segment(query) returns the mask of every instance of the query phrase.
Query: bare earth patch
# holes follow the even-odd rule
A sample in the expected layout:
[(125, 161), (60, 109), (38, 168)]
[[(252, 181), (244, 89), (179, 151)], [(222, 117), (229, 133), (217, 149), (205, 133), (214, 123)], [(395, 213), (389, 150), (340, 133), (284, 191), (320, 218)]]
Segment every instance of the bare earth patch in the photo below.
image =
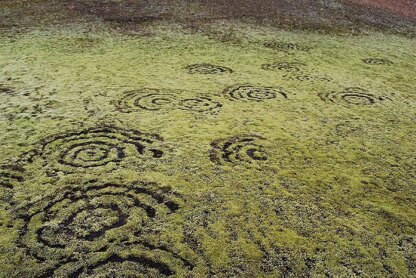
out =
[(412, 0), (351, 0), (351, 1), (361, 5), (366, 5), (372, 7), (376, 7), (376, 8), (388, 10), (392, 12), (401, 16), (403, 16), (415, 19), (416, 17), (416, 2)]

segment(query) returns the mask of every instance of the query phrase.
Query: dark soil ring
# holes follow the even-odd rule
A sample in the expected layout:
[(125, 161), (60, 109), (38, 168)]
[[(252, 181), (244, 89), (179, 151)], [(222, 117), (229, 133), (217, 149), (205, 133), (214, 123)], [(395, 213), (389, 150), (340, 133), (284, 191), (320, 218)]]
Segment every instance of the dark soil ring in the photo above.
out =
[(342, 92), (338, 92), (320, 93), (317, 95), (324, 101), (330, 101), (330, 102), (343, 104), (361, 106), (369, 106), (378, 103), (387, 99), (388, 98), (377, 96), (370, 94), (367, 90), (357, 87), (347, 87)]
[(284, 51), (289, 51), (293, 50), (298, 51), (308, 51), (312, 48), (311, 47), (303, 45), (297, 43), (278, 41), (274, 41), (276, 42), (268, 42), (264, 43), (264, 46), (268, 48)]
[(277, 98), (278, 96), (285, 99), (287, 98), (287, 93), (282, 90), (282, 89), (270, 87), (254, 86), (246, 84), (241, 85), (236, 85), (226, 88), (222, 93), (232, 100), (243, 101), (255, 101), (259, 102), (263, 101)]
[(207, 113), (214, 114), (218, 112), (222, 106), (222, 104), (211, 99), (207, 97), (199, 97), (195, 98), (191, 98), (185, 99), (180, 100), (178, 104), (178, 108), (182, 110), (186, 110), (201, 113)]
[(215, 163), (220, 165), (225, 164), (243, 165), (244, 166), (249, 167), (259, 162), (266, 161), (268, 158), (264, 148), (258, 141), (264, 140), (264, 138), (257, 135), (246, 134), (248, 135), (239, 135), (231, 138), (225, 139), (217, 140), (211, 143), (210, 160)]
[(232, 73), (233, 71), (232, 69), (227, 67), (221, 66), (206, 63), (202, 63), (200, 64), (194, 64), (186, 66), (186, 68), (190, 74), (217, 74), (228, 73)]
[(123, 244), (124, 247), (119, 250), (115, 250), (103, 257), (102, 254), (99, 259), (94, 259), (90, 261), (82, 266), (77, 265), (73, 268), (68, 268), (70, 272), (59, 270), (53, 272), (62, 276), (67, 275), (70, 277), (168, 277), (172, 276), (179, 277), (189, 277), (183, 273), (186, 273), (194, 268), (194, 264), (189, 261), (166, 246), (157, 246), (147, 242), (137, 241)]
[(156, 184), (137, 182), (128, 185), (108, 183), (98, 183), (93, 181), (80, 187), (68, 187), (60, 189), (56, 194), (45, 197), (39, 201), (19, 209), (15, 216), (24, 223), (19, 236), (18, 244), (40, 261), (67, 259), (73, 251), (87, 253), (96, 251), (95, 249), (109, 246), (113, 238), (128, 233), (145, 233), (154, 221), (160, 221), (163, 216), (174, 212), (180, 207), (168, 191), (159, 188)]
[(331, 78), (327, 77), (318, 76), (307, 74), (293, 74), (295, 75), (291, 75), (290, 78), (297, 81), (306, 82), (313, 82), (311, 83), (318, 82), (331, 82), (332, 80)]
[(146, 88), (144, 89), (126, 92), (121, 100), (117, 104), (118, 108), (123, 112), (130, 112), (141, 109), (151, 111), (155, 111), (172, 107), (176, 101), (176, 96), (170, 90), (165, 90), (149, 89)]
[(114, 254), (98, 262), (94, 265), (91, 265), (85, 268), (72, 273), (70, 277), (74, 278), (79, 277), (99, 277), (103, 278), (108, 277), (119, 277), (125, 273), (130, 273), (136, 275), (133, 277), (168, 277), (173, 275), (176, 273), (167, 264), (153, 260), (144, 256), (136, 256), (132, 255), (124, 257)]
[(0, 86), (0, 94), (3, 93), (9, 95), (11, 95), (15, 93), (15, 92), (12, 88), (5, 86), (4, 87), (1, 83)]
[(17, 165), (0, 165), (0, 206), (5, 205), (6, 208), (13, 207), (14, 205), (13, 196), (15, 187), (22, 183), (24, 180), (24, 169)]
[(282, 71), (291, 73), (294, 72), (298, 72), (300, 71), (300, 67), (302, 67), (306, 66), (306, 64), (298, 62), (276, 62), (278, 63), (266, 64), (261, 65), (262, 69), (272, 71)]
[(15, 165), (1, 165), (0, 168), (0, 186), (4, 188), (11, 189), (17, 184), (21, 183), (24, 179), (23, 174), (24, 170), (22, 167)]
[(29, 160), (31, 161), (37, 157), (43, 158), (46, 164), (51, 164), (59, 170), (66, 172), (71, 172), (78, 169), (83, 169), (94, 168), (104, 166), (110, 163), (117, 164), (121, 163), (127, 156), (140, 157), (145, 157), (148, 159), (156, 159), (162, 157), (165, 153), (156, 145), (163, 140), (157, 135), (144, 133), (134, 130), (127, 130), (111, 127), (104, 127), (102, 128), (92, 128), (78, 132), (66, 133), (50, 137), (41, 142), (40, 148), (33, 152), (32, 156)]
[(371, 65), (393, 65), (393, 62), (387, 59), (379, 58), (367, 58), (362, 60), (365, 63)]

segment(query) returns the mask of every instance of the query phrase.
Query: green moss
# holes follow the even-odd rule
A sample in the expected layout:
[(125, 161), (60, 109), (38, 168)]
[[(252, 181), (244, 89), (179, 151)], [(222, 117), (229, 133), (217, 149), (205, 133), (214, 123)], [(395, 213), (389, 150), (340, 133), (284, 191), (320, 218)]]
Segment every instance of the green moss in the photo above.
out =
[[(334, 277), (407, 277), (415, 275), (415, 240), (414, 133), (416, 46), (415, 40), (373, 33), (363, 36), (345, 37), (281, 31), (232, 23), (233, 42), (224, 43), (199, 35), (186, 33), (177, 26), (154, 25), (152, 37), (133, 37), (106, 31), (106, 26), (95, 26), (71, 25), (27, 32), (12, 38), (2, 37), (0, 47), (0, 87), (13, 90), (0, 90), (0, 133), (2, 164), (21, 164), (23, 180), (11, 180), (1, 193), (0, 277), (21, 277), (54, 272), (59, 277), (79, 268), (84, 275), (115, 271), (158, 277), (165, 274), (225, 277), (329, 276)], [(286, 94), (255, 102), (245, 98), (246, 91), (233, 99), (225, 89), (238, 84), (272, 88)], [(148, 193), (130, 192), (113, 186), (96, 193), (96, 184), (137, 185), (137, 181), (152, 183), (149, 188), (164, 198), (175, 201), (179, 209), (170, 212)], [(213, 74), (190, 74), (186, 67), (192, 64), (208, 64), (231, 68), (232, 72)], [(148, 216), (133, 203), (136, 199), (157, 209), (155, 218)], [(72, 192), (53, 206), (49, 216), (41, 214), (43, 209), (66, 191)], [(298, 71), (263, 66), (297, 62)], [(382, 57), (393, 64), (366, 64), (362, 59)], [(126, 100), (126, 93), (132, 91), (144, 98), (138, 107), (135, 98)], [(118, 223), (116, 205), (129, 216)], [(240, 157), (221, 149), (234, 146)], [(88, 240), (91, 230), (98, 233)]]

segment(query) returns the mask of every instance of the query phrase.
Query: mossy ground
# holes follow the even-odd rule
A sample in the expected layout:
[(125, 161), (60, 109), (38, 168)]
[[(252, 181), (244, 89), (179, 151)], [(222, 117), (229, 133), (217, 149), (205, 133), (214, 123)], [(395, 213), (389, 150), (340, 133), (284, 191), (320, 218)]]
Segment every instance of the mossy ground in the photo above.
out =
[[(221, 34), (234, 39), (224, 42), (217, 38), (187, 32), (177, 25), (153, 24), (149, 36), (124, 35), (101, 24), (79, 24), (35, 29), (18, 35), (0, 37), (0, 149), (3, 173), (13, 173), (21, 179), (4, 174), (1, 200), (0, 277), (86, 276), (103, 275), (156, 277), (166, 275), (185, 277), (408, 277), (416, 275), (415, 119), (416, 41), (398, 36), (370, 33), (357, 36), (342, 36), (283, 31), (235, 22), (225, 22), (214, 27)], [(269, 99), (232, 98), (226, 88), (243, 84), (258, 87), (268, 87), (285, 92), (286, 98), (279, 94)], [(131, 91), (173, 95), (167, 106), (152, 102), (159, 110), (147, 110), (137, 106), (137, 101), (121, 101)], [(233, 71), (216, 74), (191, 74), (186, 67), (192, 64), (208, 64), (226, 67)], [(161, 191), (163, 197), (174, 201), (178, 208), (172, 211), (151, 194)], [(140, 211), (135, 200), (156, 209), (156, 216)], [(367, 64), (363, 60), (369, 58), (386, 59), (389, 63)], [(278, 63), (295, 63), (297, 69), (278, 69)], [(221, 146), (234, 144), (230, 154), (220, 147), (215, 150), (214, 143)], [(134, 186), (148, 189), (153, 193), (133, 191)], [(145, 152), (138, 151), (134, 142), (142, 144)], [(148, 150), (164, 151), (161, 158)], [(266, 47), (270, 41), (281, 47)], [(133, 130), (142, 132), (138, 141)], [(263, 65), (275, 65), (272, 71)], [(82, 216), (82, 209), (92, 213)]]

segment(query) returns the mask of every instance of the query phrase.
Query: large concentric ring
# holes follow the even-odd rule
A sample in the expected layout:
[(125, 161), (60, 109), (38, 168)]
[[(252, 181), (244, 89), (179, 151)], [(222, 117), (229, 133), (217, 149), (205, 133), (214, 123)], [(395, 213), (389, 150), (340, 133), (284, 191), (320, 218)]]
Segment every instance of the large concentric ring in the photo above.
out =
[(162, 90), (145, 88), (138, 90), (130, 91), (125, 93), (121, 100), (118, 101), (117, 106), (122, 112), (132, 112), (137, 110), (141, 110), (156, 111), (164, 109), (168, 109), (174, 106), (177, 100), (176, 96), (173, 91), (167, 90)]
[(363, 106), (370, 106), (388, 99), (389, 98), (374, 95), (370, 93), (366, 90), (358, 87), (349, 87), (340, 92), (335, 92), (319, 93), (318, 96), (324, 101), (328, 101), (332, 102), (346, 105)]
[(261, 142), (261, 141), (266, 140), (262, 137), (257, 135), (248, 134), (240, 135), (225, 139), (215, 140), (211, 145), (210, 157), (211, 161), (217, 164), (221, 165), (225, 164), (238, 165), (242, 165), (248, 167), (258, 164), (267, 160), (267, 154)]
[(187, 71), (191, 74), (217, 74), (228, 73), (232, 73), (233, 71), (232, 69), (227, 67), (216, 65), (206, 63), (202, 63), (200, 64), (193, 64), (186, 66)]
[(154, 183), (133, 182), (128, 184), (114, 183), (101, 183), (92, 181), (78, 187), (69, 187), (63, 188), (41, 200), (18, 209), (16, 213), (16, 220), (22, 223), (21, 232), (18, 241), (19, 245), (26, 249), (29, 253), (39, 260), (71, 260), (75, 254), (94, 252), (101, 249), (105, 249), (121, 237), (152, 233), (154, 222), (163, 221), (165, 216), (176, 211), (179, 207), (178, 199), (164, 188), (160, 188)]
[(288, 94), (282, 90), (283, 89), (270, 87), (255, 86), (247, 84), (242, 85), (236, 85), (226, 88), (223, 93), (231, 100), (244, 101), (254, 101), (261, 102), (267, 100), (274, 99), (278, 97), (286, 99)]
[(65, 133), (50, 137), (42, 141), (39, 149), (35, 151), (31, 160), (35, 159), (39, 156), (47, 164), (56, 171), (71, 172), (84, 169), (90, 169), (107, 166), (110, 167), (118, 165), (126, 160), (134, 161), (146, 159), (146, 160), (157, 159), (163, 156), (164, 152), (159, 145), (162, 140), (158, 135), (142, 133), (136, 130), (128, 130), (111, 127), (103, 127), (101, 128), (92, 128), (77, 132)]

